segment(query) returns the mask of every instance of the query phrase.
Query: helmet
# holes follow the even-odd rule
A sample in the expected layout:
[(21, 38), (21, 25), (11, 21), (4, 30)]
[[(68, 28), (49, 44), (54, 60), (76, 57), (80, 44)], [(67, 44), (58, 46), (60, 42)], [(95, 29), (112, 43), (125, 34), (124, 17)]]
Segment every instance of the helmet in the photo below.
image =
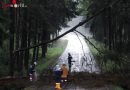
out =
[(37, 65), (37, 62), (35, 60), (34, 65)]
[(65, 66), (67, 64), (64, 62), (61, 64)]

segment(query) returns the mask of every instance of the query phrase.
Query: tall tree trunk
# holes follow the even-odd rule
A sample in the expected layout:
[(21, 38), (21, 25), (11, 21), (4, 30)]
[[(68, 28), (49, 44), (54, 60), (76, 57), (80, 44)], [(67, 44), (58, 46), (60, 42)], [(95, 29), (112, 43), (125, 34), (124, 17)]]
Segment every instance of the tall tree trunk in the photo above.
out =
[[(38, 44), (37, 43), (37, 30), (38, 26), (37, 28), (38, 24), (38, 20), (36, 18), (35, 20), (35, 25), (34, 38), (34, 45)], [(33, 54), (32, 63), (33, 64), (36, 58), (36, 48), (37, 50), (36, 46), (33, 50)]]
[[(47, 49), (47, 45), (43, 45), (42, 48), (42, 57), (45, 58), (46, 56)], [(43, 31), (42, 34), (42, 42), (46, 42), (47, 40), (47, 31)]]
[[(32, 63), (33, 64), (35, 60), (36, 52), (36, 48), (37, 47), (33, 48), (33, 56), (31, 64)], [(35, 35), (34, 38), (35, 36), (34, 41), (34, 45), (36, 45), (36, 39), (37, 39)]]
[(112, 38), (112, 34), (111, 21), (111, 6), (109, 9), (109, 50), (113, 49), (112, 48), (112, 41), (111, 36)]
[[(20, 42), (19, 43), (20, 35), (20, 30), (19, 32), (20, 28), (19, 25), (20, 27), (20, 22), (19, 24), (20, 20), (19, 13), (20, 15), (19, 11), (19, 7), (17, 10), (17, 22), (15, 23), (17, 23), (16, 36), (16, 42), (15, 49), (18, 50), (20, 46), (19, 44)], [(19, 59), (19, 53), (18, 51), (15, 55), (16, 65), (16, 67), (15, 65), (17, 72), (18, 70), (17, 66), (18, 68)]]
[[(29, 73), (29, 55), (30, 53), (28, 49), (26, 52), (25, 59), (26, 57), (25, 62), (25, 68), (27, 71), (27, 76)], [(30, 26), (28, 22), (27, 25), (27, 47), (30, 47), (30, 36), (31, 24)]]
[[(37, 63), (38, 60), (39, 52), (39, 47), (37, 47), (36, 50), (36, 59), (35, 57)], [(40, 34), (36, 34), (38, 35), (37, 38), (38, 36), (37, 44), (39, 44), (40, 38)]]
[[(25, 27), (26, 31), (25, 37), (27, 38), (25, 38), (26, 40), (25, 39), (26, 43), (25, 46), (28, 47), (30, 47), (30, 34), (29, 30), (30, 32), (29, 27), (29, 20), (28, 9), (26, 9), (25, 13), (24, 11), (25, 19), (25, 23), (24, 21), (25, 25), (26, 29)], [(29, 63), (29, 50), (27, 50), (25, 51), (24, 62), (24, 66), (27, 74), (28, 76), (29, 70), (29, 65), (28, 67)]]
[[(25, 49), (28, 45), (27, 44), (28, 40), (26, 39), (28, 39), (27, 34), (28, 36), (28, 18), (27, 13), (27, 9), (28, 8), (24, 9), (24, 29), (23, 27), (24, 31), (23, 29), (24, 33), (24, 36), (23, 34), (24, 38), (23, 37), (24, 41), (23, 44), (24, 42), (24, 47)], [(29, 63), (28, 57), (29, 53), (28, 55), (28, 50), (25, 50), (24, 59), (24, 65), (25, 69), (27, 72), (28, 75), (28, 61)]]
[[(21, 9), (21, 21), (20, 19), (21, 24), (20, 22), (21, 30), (20, 29), (21, 33), (21, 44), (20, 48), (24, 48), (25, 46), (25, 42), (26, 44), (25, 40), (25, 36), (23, 35), (27, 35), (25, 33), (25, 27), (23, 23), (24, 23), (23, 9)], [(19, 70), (19, 73), (21, 77), (23, 75), (23, 71), (24, 59), (24, 55), (25, 51), (21, 51), (20, 54), (19, 67), (20, 72)]]
[(14, 67), (15, 61), (13, 52), (14, 48), (14, 39), (15, 25), (15, 15), (16, 9), (14, 8), (10, 8), (10, 17), (12, 21), (10, 25), (10, 30), (9, 28), (10, 32), (9, 31), (10, 38), (9, 42), (10, 48), (9, 46), (10, 55), (10, 59), (9, 64), (10, 62), (9, 66), (10, 64), (9, 69), (9, 75), (13, 76), (14, 74)]

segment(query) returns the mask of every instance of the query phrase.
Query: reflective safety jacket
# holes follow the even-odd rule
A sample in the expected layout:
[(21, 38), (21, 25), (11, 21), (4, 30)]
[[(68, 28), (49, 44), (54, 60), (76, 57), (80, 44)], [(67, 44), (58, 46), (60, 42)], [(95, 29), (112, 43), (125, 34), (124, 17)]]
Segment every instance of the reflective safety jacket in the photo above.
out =
[(62, 69), (62, 73), (61, 77), (63, 78), (67, 78), (68, 74), (68, 70), (66, 66), (62, 66), (61, 71)]

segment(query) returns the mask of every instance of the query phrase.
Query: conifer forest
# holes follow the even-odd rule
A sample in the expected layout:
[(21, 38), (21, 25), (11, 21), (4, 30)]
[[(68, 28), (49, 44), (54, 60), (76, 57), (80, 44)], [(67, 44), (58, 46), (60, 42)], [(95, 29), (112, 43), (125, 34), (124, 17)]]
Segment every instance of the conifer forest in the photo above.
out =
[[(64, 62), (69, 69), (68, 81), (67, 84), (60, 85), (63, 90), (130, 90), (130, 0), (0, 0), (0, 90), (62, 90), (60, 89), (56, 89), (55, 85), (55, 80), (56, 76), (54, 72), (57, 65), (61, 66)], [(31, 81), (29, 80), (30, 74), (30, 66), (34, 66), (35, 75), (37, 76), (37, 80)], [(72, 54), (72, 69), (68, 63), (69, 57), (67, 53)], [(28, 87), (33, 86), (33, 85), (40, 89), (28, 89)], [(44, 85), (49, 87), (45, 89)], [(89, 66), (92, 69), (88, 69)], [(94, 89), (90, 89), (91, 86)], [(49, 89), (54, 87), (55, 89)]]

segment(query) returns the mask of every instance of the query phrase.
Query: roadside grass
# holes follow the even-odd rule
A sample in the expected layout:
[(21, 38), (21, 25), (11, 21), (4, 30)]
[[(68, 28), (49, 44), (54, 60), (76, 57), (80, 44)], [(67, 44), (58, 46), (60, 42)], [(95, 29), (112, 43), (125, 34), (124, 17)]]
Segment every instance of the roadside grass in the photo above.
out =
[[(116, 57), (120, 57), (119, 56), (118, 52), (111, 51), (104, 47), (103, 43), (97, 41), (92, 38), (88, 39), (103, 53), (102, 55), (90, 44), (88, 44), (90, 49), (90, 50), (94, 56), (98, 65), (100, 68), (102, 72), (100, 73), (102, 74), (104, 73), (108, 75), (114, 74), (118, 74), (120, 75), (119, 76), (123, 77), (122, 76), (123, 75), (121, 75), (118, 73), (121, 73), (120, 69), (121, 71), (120, 63), (118, 62), (123, 61), (119, 58)], [(124, 77), (122, 78), (121, 79), (120, 77), (118, 81), (115, 80), (113, 78), (113, 82), (115, 82), (115, 84), (112, 88), (112, 90), (126, 90), (124, 89), (120, 86), (120, 84), (118, 85), (117, 83), (122, 83), (123, 85), (122, 81), (119, 81), (120, 80), (122, 80), (124, 79)], [(111, 76), (112, 78), (114, 77), (112, 76)], [(126, 85), (125, 85), (125, 86), (129, 87)], [(118, 86), (115, 85), (117, 84)]]
[(53, 47), (48, 47), (47, 53), (46, 54), (46, 58), (45, 59), (41, 58), (40, 59), (38, 62), (36, 69), (39, 74), (41, 74), (44, 70), (50, 68), (48, 67), (53, 67), (56, 63), (59, 57), (64, 51), (67, 45), (68, 41), (66, 40), (59, 40), (55, 42), (54, 42), (52, 46)]
[(124, 89), (118, 86), (113, 86), (113, 90), (124, 90)]
[(100, 58), (98, 58), (100, 55), (99, 50), (100, 51), (104, 51), (105, 49), (103, 44), (97, 41), (93, 38), (89, 38), (89, 41), (93, 43), (93, 46), (94, 44), (96, 48), (98, 48), (99, 52), (98, 50), (97, 52), (97, 49), (94, 48), (91, 44), (86, 41), (86, 42), (88, 45), (90, 50), (95, 58), (96, 61), (99, 65), (100, 61), (101, 60), (97, 60)]
[[(97, 50), (104, 51), (105, 49), (103, 43), (99, 42), (92, 38), (89, 38), (89, 40), (99, 49)], [(95, 49), (92, 45), (88, 43), (88, 45), (90, 49), (93, 54), (94, 55), (100, 54), (98, 53), (100, 52), (96, 50), (98, 49)], [(86, 40), (86, 42), (87, 42), (87, 41)]]
[[(105, 87), (109, 88), (107, 90), (130, 90), (128, 85), (128, 87), (127, 87), (128, 89), (124, 89), (124, 88), (127, 83), (129, 86), (129, 80), (125, 81), (127, 80), (124, 81), (123, 79), (125, 78), (123, 77), (118, 74), (105, 74), (107, 73), (103, 74), (88, 73), (82, 72), (78, 72), (80, 73), (74, 73), (76, 74), (70, 77), (73, 78), (73, 83), (74, 83), (79, 86), (86, 88), (98, 88), (95, 90), (100, 90), (100, 89), (101, 87)], [(101, 89), (101, 90), (105, 90), (107, 89)], [(123, 85), (124, 87), (122, 87)]]
[[(92, 38), (88, 39), (97, 47), (99, 51), (96, 50), (91, 44), (88, 44), (88, 45), (90, 49), (90, 50), (94, 56), (96, 60), (96, 61), (98, 64), (98, 65), (100, 68), (102, 72), (112, 72), (114, 70), (115, 66), (119, 66), (113, 62), (115, 61), (110, 58), (111, 57), (115, 54), (112, 54), (112, 52), (106, 49), (103, 43), (99, 42)], [(100, 54), (99, 50), (100, 51), (103, 53)], [(116, 69), (119, 69), (119, 67), (116, 67)]]

